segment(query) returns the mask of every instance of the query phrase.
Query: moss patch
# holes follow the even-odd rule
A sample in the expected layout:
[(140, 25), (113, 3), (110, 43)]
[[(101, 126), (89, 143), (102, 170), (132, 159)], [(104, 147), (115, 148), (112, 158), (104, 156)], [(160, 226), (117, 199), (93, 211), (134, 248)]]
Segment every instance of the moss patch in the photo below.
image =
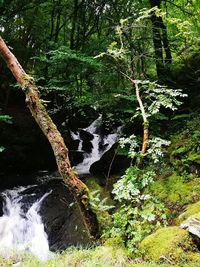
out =
[(172, 136), (171, 140), (171, 144), (168, 149), (168, 152), (170, 156), (170, 163), (174, 166), (177, 171), (181, 173), (183, 171), (191, 172), (195, 173), (195, 169), (192, 171), (191, 167), (194, 163), (198, 167), (200, 163), (199, 144), (200, 146), (200, 116), (196, 114), (193, 119), (187, 122), (183, 128), (178, 130), (180, 131), (173, 136)]
[[(145, 238), (140, 244), (140, 248), (146, 260), (152, 260), (156, 262), (160, 262), (161, 258), (165, 259), (172, 264), (179, 263), (183, 263), (188, 261), (188, 255), (192, 254), (196, 256), (200, 255), (197, 253), (195, 253), (197, 250), (196, 246), (193, 244), (192, 240), (187, 231), (183, 230), (178, 227), (174, 226), (175, 227), (170, 227), (162, 228), (158, 230), (153, 234)], [(192, 262), (192, 256), (190, 260)], [(200, 256), (199, 259), (200, 262)]]
[(181, 176), (174, 174), (170, 176), (159, 179), (161, 180), (156, 181), (152, 184), (151, 189), (158, 198), (163, 202), (170, 205), (171, 204), (178, 204), (181, 206), (194, 202), (199, 197), (200, 193), (200, 179), (188, 176), (188, 177)]
[(187, 206), (187, 207), (184, 213), (180, 215), (180, 217), (178, 219), (179, 223), (181, 223), (189, 218), (189, 217), (194, 218), (200, 218), (200, 201), (198, 201), (198, 202)]

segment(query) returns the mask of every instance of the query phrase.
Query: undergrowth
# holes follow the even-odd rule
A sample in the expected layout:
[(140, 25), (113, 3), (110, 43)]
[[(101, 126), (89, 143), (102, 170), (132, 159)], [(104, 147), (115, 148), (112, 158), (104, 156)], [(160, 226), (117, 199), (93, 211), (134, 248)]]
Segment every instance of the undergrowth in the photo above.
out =
[[(109, 246), (103, 245), (105, 246), (101, 246), (94, 248), (87, 249), (75, 248), (70, 248), (65, 251), (61, 254), (55, 254), (54, 257), (45, 262), (41, 262), (33, 256), (28, 255), (20, 257), (15, 258), (5, 259), (0, 258), (0, 266), (5, 267), (11, 266), (30, 267), (166, 267), (170, 265), (160, 263), (160, 264), (152, 262), (145, 262), (141, 259), (131, 259), (125, 249), (118, 247)], [(188, 265), (183, 263), (182, 267), (197, 267), (192, 264)], [(173, 265), (177, 267), (181, 265)]]

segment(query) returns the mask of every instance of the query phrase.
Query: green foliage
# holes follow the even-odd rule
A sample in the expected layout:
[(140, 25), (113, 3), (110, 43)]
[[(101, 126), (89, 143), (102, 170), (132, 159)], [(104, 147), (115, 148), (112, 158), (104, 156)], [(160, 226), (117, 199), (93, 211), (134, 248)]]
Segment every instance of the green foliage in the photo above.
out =
[[(10, 123), (11, 124), (12, 123), (11, 119), (12, 119), (10, 116), (6, 115), (0, 115), (0, 121), (7, 122), (5, 123)], [(0, 146), (0, 152), (2, 152), (6, 149), (4, 147)]]
[(7, 122), (5, 123), (10, 123), (11, 124), (12, 123), (11, 119), (13, 118), (7, 115), (0, 115), (0, 121)]
[(164, 15), (164, 20), (165, 20), (170, 33), (169, 36), (171, 44), (174, 48), (174, 52), (175, 56), (174, 57), (175, 61), (181, 61), (184, 56), (189, 53), (187, 52), (188, 47), (190, 51), (198, 49), (197, 43), (199, 36), (200, 28), (199, 19), (198, 21), (199, 13), (199, 6), (198, 1), (192, 1), (184, 6), (183, 1), (178, 1), (176, 6), (169, 2), (168, 1), (167, 6), (168, 13)]
[[(158, 163), (163, 158), (164, 154), (163, 150), (161, 149), (165, 146), (169, 146), (170, 142), (159, 137), (153, 137), (148, 140), (148, 149), (146, 155), (146, 156), (149, 160), (155, 164)], [(119, 139), (120, 146), (122, 149), (126, 147), (124, 146), (128, 146), (128, 156), (133, 159), (136, 158), (136, 160), (139, 160), (141, 156), (139, 150), (139, 144), (138, 139), (133, 133), (132, 135), (126, 138), (123, 137)]]
[(111, 200), (110, 192), (105, 189), (105, 188), (100, 186), (94, 178), (90, 178), (86, 183), (90, 191), (89, 197), (90, 199), (90, 203), (92, 210), (96, 213), (100, 228), (100, 232), (102, 233), (106, 231), (107, 231), (111, 224), (111, 217), (108, 211), (114, 208), (114, 204), (112, 198)]
[(120, 202), (120, 208), (113, 214), (114, 225), (110, 232), (112, 236), (119, 236), (123, 238), (128, 248), (131, 252), (138, 253), (137, 248), (140, 241), (146, 236), (161, 225), (165, 224), (166, 217), (164, 211), (164, 206), (149, 192), (148, 187), (153, 181), (155, 177), (155, 173), (151, 170), (141, 170), (136, 167), (129, 167), (126, 171), (125, 175), (114, 185), (113, 194), (115, 195), (115, 199)]
[(187, 171), (188, 173), (190, 170), (190, 166), (193, 164), (200, 164), (199, 158), (200, 152), (199, 154), (200, 148), (200, 129), (199, 116), (197, 115), (192, 119), (183, 127), (181, 132), (172, 136), (172, 140), (171, 144), (169, 148), (170, 157), (170, 161), (175, 168), (176, 168), (177, 172)]
[[(78, 61), (79, 64), (83, 63), (84, 64), (91, 66), (91, 67), (100, 68), (103, 66), (92, 57), (90, 57), (79, 52), (74, 51), (69, 48), (66, 46), (60, 46), (58, 49), (51, 51), (48, 52), (46, 57), (43, 60), (41, 60), (54, 65), (54, 67), (59, 65), (58, 64), (68, 63), (70, 59), (71, 64), (73, 64), (73, 61)], [(50, 56), (48, 60), (48, 55)]]
[(107, 198), (101, 199), (100, 196), (100, 192), (101, 191), (98, 190), (90, 192), (90, 203), (93, 210), (97, 212), (102, 212), (107, 211), (115, 207), (113, 206), (111, 206), (107, 204)]

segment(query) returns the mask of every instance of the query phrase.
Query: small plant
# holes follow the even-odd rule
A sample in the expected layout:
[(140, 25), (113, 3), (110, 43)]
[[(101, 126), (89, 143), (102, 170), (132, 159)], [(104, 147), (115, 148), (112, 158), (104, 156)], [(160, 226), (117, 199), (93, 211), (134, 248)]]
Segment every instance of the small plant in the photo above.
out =
[(114, 213), (113, 218), (113, 227), (111, 230), (111, 236), (119, 236), (123, 238), (128, 249), (132, 252), (136, 253), (138, 252), (137, 247), (138, 245), (144, 238), (146, 236), (156, 229), (162, 225), (166, 225), (166, 218), (164, 205), (149, 191), (149, 186), (155, 181), (156, 174), (153, 170), (149, 169), (144, 169), (142, 170), (136, 166), (130, 166), (126, 171), (125, 175), (114, 185), (113, 194), (115, 195), (115, 199), (120, 202), (120, 208)]
[[(132, 160), (131, 165), (125, 173), (114, 186), (113, 192), (115, 200), (119, 201), (119, 208), (113, 215), (113, 226), (110, 232), (111, 236), (118, 236), (123, 239), (128, 249), (132, 252), (137, 253), (139, 243), (149, 234), (154, 230), (161, 226), (166, 225), (166, 214), (164, 205), (151, 193), (150, 186), (154, 181), (156, 177), (156, 173), (163, 156), (163, 146), (168, 146), (170, 142), (159, 137), (152, 137), (150, 134), (150, 122), (149, 118), (161, 113), (161, 108), (167, 108), (173, 110), (177, 109), (181, 104), (180, 98), (188, 95), (183, 94), (181, 89), (170, 89), (153, 81), (142, 79), (144, 76), (134, 67), (130, 68), (133, 64), (133, 59), (129, 59), (128, 54), (129, 52), (124, 41), (124, 35), (126, 20), (120, 20), (120, 24), (115, 31), (119, 41), (111, 44), (106, 53), (101, 53), (100, 57), (106, 55), (115, 59), (122, 68), (121, 73), (130, 84), (132, 89), (130, 98), (137, 103), (138, 107), (132, 119), (138, 116), (142, 117), (143, 123), (143, 138), (138, 138), (133, 134), (126, 138), (121, 138), (120, 143), (121, 147), (129, 146), (128, 155)], [(125, 97), (119, 94), (115, 97)]]
[[(0, 115), (0, 121), (2, 121), (8, 123), (12, 123), (11, 119), (12, 119), (10, 116), (6, 115)], [(0, 146), (0, 152), (3, 152), (5, 148), (2, 146)]]
[(100, 190), (97, 190), (90, 192), (90, 204), (93, 209), (93, 210), (98, 211), (107, 211), (113, 208), (115, 207), (113, 206), (111, 206), (106, 203), (107, 201), (107, 197), (102, 199), (101, 200), (100, 194)]

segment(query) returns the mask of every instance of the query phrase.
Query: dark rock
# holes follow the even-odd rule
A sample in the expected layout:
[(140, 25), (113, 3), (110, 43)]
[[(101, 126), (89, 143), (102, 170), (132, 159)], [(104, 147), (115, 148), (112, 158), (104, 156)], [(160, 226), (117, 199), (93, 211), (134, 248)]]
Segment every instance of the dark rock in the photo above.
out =
[(86, 153), (90, 153), (92, 150), (93, 146), (91, 142), (91, 139), (92, 141), (94, 137), (93, 134), (90, 133), (82, 129), (81, 128), (79, 132), (80, 134), (80, 139), (83, 141), (82, 146), (82, 150), (86, 152)]
[(84, 158), (84, 152), (80, 151), (70, 151), (69, 153), (70, 161), (74, 164), (72, 165), (76, 165), (82, 162)]
[(104, 142), (103, 137), (99, 143), (99, 149), (100, 151), (104, 151), (108, 146), (109, 144), (106, 143), (105, 145)]
[[(61, 178), (58, 175), (58, 178), (50, 180), (39, 185), (31, 185), (19, 194), (21, 195), (22, 208), (25, 213), (25, 215), (28, 210), (36, 201), (40, 200), (45, 193), (50, 193), (42, 202), (39, 212), (42, 218), (44, 225), (48, 238), (50, 250), (55, 251), (61, 251), (65, 249), (70, 246), (79, 246), (77, 245), (86, 246), (91, 245), (93, 242), (84, 224), (82, 215), (78, 206), (73, 196), (68, 189), (64, 184)], [(4, 215), (3, 214), (3, 199), (0, 194), (0, 216)], [(97, 225), (96, 217), (91, 212), (91, 217), (94, 221), (95, 225)], [(94, 234), (97, 234), (97, 228), (96, 231)]]
[(118, 146), (118, 144), (116, 143), (106, 152), (103, 155), (100, 160), (92, 164), (90, 168), (90, 172), (93, 174), (106, 176), (112, 174), (120, 173), (122, 171), (130, 165), (130, 159), (129, 159), (125, 156), (117, 155), (116, 152), (115, 152)]
[(90, 133), (82, 129), (80, 129), (79, 133), (80, 131), (80, 138), (84, 141), (89, 141), (93, 140), (94, 137), (93, 134)]
[(3, 216), (3, 201), (4, 201), (1, 195), (0, 196), (0, 217)]
[(45, 227), (45, 230), (48, 236), (49, 244), (51, 250), (55, 251), (59, 250), (63, 250), (72, 245), (76, 246), (78, 245), (87, 246), (92, 243), (92, 241), (82, 220), (82, 216), (75, 200), (72, 195), (64, 184), (58, 180), (55, 180), (48, 183), (48, 190), (52, 189), (52, 193), (44, 199), (40, 211)]
[(92, 151), (93, 146), (91, 142), (89, 141), (83, 141), (82, 148), (82, 150), (86, 152), (87, 153), (91, 153)]
[(80, 140), (74, 140), (73, 142), (74, 146), (73, 144), (73, 150), (78, 150), (78, 145), (79, 147)]
[(36, 123), (33, 119), (30, 113), (26, 108), (24, 103), (24, 106), (20, 107), (16, 105), (9, 107), (6, 113), (13, 117), (12, 124), (9, 124), (1, 122), (0, 125), (1, 130), (0, 135), (1, 145), (6, 148), (0, 155), (0, 172), (9, 173), (27, 173), (33, 172), (39, 169), (48, 169), (53, 170), (56, 168), (56, 164), (52, 149), (49, 143)]
[(32, 175), (0, 175), (0, 191), (3, 191), (7, 189), (12, 189), (14, 187), (21, 186), (25, 186), (31, 184), (35, 184), (37, 183), (36, 179), (36, 175), (34, 174)]
[(88, 106), (89, 107), (84, 107), (84, 110), (78, 111), (76, 110), (72, 111), (72, 117), (71, 115), (68, 123), (69, 127), (72, 131), (76, 131), (79, 128), (85, 128), (89, 126), (94, 120), (98, 118), (98, 112), (92, 108)]

